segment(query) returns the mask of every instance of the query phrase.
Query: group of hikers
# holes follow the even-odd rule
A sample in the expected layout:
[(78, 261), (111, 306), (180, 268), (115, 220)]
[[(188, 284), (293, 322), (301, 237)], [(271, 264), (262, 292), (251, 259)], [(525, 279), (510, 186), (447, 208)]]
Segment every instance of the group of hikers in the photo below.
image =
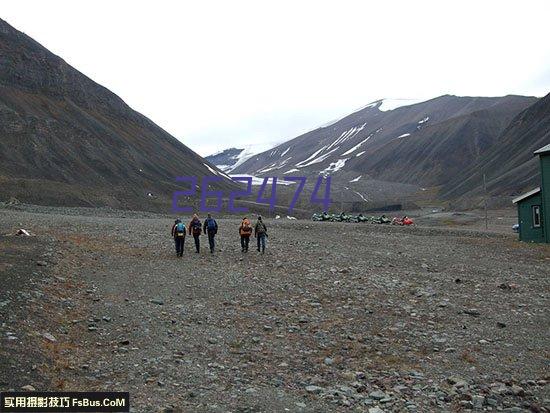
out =
[[(171, 234), (174, 239), (176, 252), (178, 258), (183, 256), (186, 235), (193, 235), (196, 253), (200, 253), (200, 236), (205, 233), (208, 237), (210, 253), (215, 253), (215, 237), (218, 231), (218, 224), (211, 214), (208, 214), (203, 224), (195, 213), (187, 226), (179, 219), (176, 219), (171, 230)], [(265, 253), (266, 248), (267, 228), (260, 215), (258, 216), (257, 221), (253, 227), (250, 221), (247, 217), (243, 218), (238, 229), (240, 237), (241, 251), (245, 253), (248, 252), (250, 238), (253, 233), (257, 241), (257, 252)]]

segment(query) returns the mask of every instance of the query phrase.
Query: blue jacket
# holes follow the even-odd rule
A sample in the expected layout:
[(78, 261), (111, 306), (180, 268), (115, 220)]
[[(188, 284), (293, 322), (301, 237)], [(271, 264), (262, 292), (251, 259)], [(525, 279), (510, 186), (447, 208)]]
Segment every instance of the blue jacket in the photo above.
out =
[(218, 229), (218, 226), (216, 221), (212, 218), (207, 218), (204, 222), (203, 231), (205, 234), (209, 232), (209, 223), (212, 222), (213, 222), (214, 229), (212, 230), (213, 234), (216, 234)]

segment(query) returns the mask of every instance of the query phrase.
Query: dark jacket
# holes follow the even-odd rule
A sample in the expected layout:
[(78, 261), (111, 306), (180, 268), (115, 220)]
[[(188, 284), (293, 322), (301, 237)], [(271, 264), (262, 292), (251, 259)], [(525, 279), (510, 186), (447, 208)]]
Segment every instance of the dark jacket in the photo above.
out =
[(254, 234), (255, 238), (260, 232), (260, 234), (263, 233), (267, 235), (267, 228), (263, 221), (258, 220), (255, 225), (254, 230)]
[[(199, 228), (198, 234), (192, 234), (195, 235), (200, 235), (201, 221), (197, 218), (191, 220), (188, 227), (188, 231), (189, 235), (191, 235), (195, 226)], [(197, 223), (198, 221), (198, 225)]]
[(206, 235), (208, 232), (208, 225), (210, 221), (213, 221), (214, 223), (214, 227), (213, 234), (216, 234), (218, 230), (218, 225), (215, 219), (213, 218), (208, 218), (204, 220), (203, 231)]

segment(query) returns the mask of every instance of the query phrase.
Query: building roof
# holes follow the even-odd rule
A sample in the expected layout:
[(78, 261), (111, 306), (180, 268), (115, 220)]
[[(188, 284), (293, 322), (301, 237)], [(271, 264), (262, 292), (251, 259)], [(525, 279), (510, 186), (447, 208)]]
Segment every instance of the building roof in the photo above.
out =
[(513, 199), (512, 201), (514, 204), (532, 196), (537, 194), (541, 191), (540, 187), (538, 187), (526, 193), (521, 195), (518, 197)]
[(534, 152), (535, 155), (540, 154), (546, 153), (550, 152), (550, 144), (547, 145), (539, 149)]

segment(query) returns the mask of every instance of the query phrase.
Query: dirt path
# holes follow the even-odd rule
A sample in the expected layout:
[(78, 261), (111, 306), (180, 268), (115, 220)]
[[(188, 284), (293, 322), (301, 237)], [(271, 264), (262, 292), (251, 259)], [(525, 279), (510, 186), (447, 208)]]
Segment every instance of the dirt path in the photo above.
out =
[[(17, 388), (25, 383), (40, 388), (130, 391), (133, 411), (225, 411), (367, 411), (459, 411), (470, 408), (515, 411), (545, 411), (549, 404), (549, 301), (550, 247), (522, 244), (509, 236), (463, 230), (404, 228), (297, 221), (267, 221), (270, 232), (267, 255), (240, 252), (236, 220), (219, 220), (218, 252), (209, 255), (204, 237), (201, 255), (194, 254), (188, 238), (183, 259), (176, 259), (169, 236), (170, 219), (72, 216), (7, 211), (0, 218), (0, 232), (4, 233), (21, 224), (35, 231), (40, 239), (56, 240), (49, 256), (33, 258), (48, 263), (37, 288), (44, 296), (27, 303), (27, 312), (34, 326), (21, 337), (21, 348), (37, 350), (44, 361), (38, 375), (1, 383), (3, 388)], [(26, 322), (20, 314), (1, 327), (3, 350), (8, 330)], [(8, 279), (15, 274), (12, 267), (3, 269)], [(55, 342), (44, 338), (44, 332), (54, 335)], [(27, 241), (11, 237), (10, 245)]]

